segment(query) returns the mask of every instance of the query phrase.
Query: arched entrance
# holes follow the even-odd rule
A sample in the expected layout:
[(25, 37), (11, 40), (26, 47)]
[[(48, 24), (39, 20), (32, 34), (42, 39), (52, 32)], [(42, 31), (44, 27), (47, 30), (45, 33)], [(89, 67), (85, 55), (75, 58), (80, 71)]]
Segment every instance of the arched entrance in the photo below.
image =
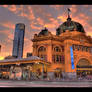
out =
[(62, 72), (61, 68), (56, 68), (55, 70), (54, 68), (54, 73), (55, 79), (58, 78), (60, 79), (62, 76)]
[(81, 58), (77, 64), (76, 69), (77, 77), (84, 77), (88, 75), (92, 75), (92, 65), (91, 64), (87, 59), (83, 58), (82, 59)]

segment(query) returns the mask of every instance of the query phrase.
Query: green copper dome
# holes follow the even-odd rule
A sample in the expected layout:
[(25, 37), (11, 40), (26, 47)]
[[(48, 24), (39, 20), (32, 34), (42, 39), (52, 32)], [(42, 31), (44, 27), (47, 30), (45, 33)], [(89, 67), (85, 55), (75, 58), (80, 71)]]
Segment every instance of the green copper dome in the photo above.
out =
[(41, 30), (41, 32), (37, 35), (40, 36), (46, 36), (50, 34), (51, 34), (45, 26), (45, 29)]
[(66, 22), (65, 22), (58, 27), (56, 31), (56, 35), (60, 35), (60, 34), (65, 32), (67, 30), (72, 31), (77, 30), (79, 32), (85, 33), (83, 26), (79, 23), (74, 21), (72, 21), (70, 17), (68, 17)]

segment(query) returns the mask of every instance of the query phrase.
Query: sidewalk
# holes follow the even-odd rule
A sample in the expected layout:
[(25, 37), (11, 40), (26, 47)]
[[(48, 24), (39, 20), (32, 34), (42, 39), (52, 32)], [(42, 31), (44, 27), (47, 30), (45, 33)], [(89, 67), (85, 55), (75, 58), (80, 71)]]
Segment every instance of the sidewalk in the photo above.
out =
[(21, 81), (26, 82), (37, 82), (35, 81), (40, 82), (92, 82), (92, 80), (82, 79), (78, 80), (80, 79), (64, 79), (54, 80), (56, 79), (52, 80), (45, 79), (33, 80), (12, 80), (4, 79), (0, 79), (0, 81), (13, 81), (18, 82), (16, 81), (20, 82), (19, 81), (23, 82)]

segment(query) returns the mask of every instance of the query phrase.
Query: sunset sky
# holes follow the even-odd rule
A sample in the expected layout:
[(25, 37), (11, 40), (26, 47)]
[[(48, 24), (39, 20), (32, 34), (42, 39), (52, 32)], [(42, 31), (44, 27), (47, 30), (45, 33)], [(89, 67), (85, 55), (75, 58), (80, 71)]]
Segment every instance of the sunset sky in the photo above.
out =
[(0, 45), (2, 46), (1, 49), (0, 56), (3, 57), (10, 55), (12, 55), (13, 41), (14, 37), (15, 25), (17, 23), (24, 23), (26, 27), (25, 31), (24, 46), (24, 57), (26, 56), (27, 52), (32, 52), (32, 44), (31, 40), (33, 37), (35, 33), (39, 33), (44, 27), (47, 27), (50, 32), (52, 32), (52, 34), (56, 34), (56, 30), (60, 24), (61, 25), (65, 20), (66, 22), (67, 16), (67, 8), (70, 8), (71, 10), (71, 15), (72, 20), (78, 22), (82, 24), (87, 35), (88, 35), (92, 36), (92, 5), (0, 5)]

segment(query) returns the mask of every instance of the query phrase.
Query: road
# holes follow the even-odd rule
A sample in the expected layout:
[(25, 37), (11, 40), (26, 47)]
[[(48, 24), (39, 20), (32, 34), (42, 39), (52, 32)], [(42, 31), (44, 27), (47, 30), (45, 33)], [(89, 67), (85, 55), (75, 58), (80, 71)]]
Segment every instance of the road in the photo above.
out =
[(92, 82), (86, 82), (88, 81), (84, 82), (83, 81), (79, 82), (73, 82), (75, 81), (71, 82), (67, 81), (63, 82), (65, 81), (59, 82), (55, 82), (41, 81), (19, 81), (5, 80), (7, 81), (3, 80), (0, 80), (0, 87), (92, 87)]

